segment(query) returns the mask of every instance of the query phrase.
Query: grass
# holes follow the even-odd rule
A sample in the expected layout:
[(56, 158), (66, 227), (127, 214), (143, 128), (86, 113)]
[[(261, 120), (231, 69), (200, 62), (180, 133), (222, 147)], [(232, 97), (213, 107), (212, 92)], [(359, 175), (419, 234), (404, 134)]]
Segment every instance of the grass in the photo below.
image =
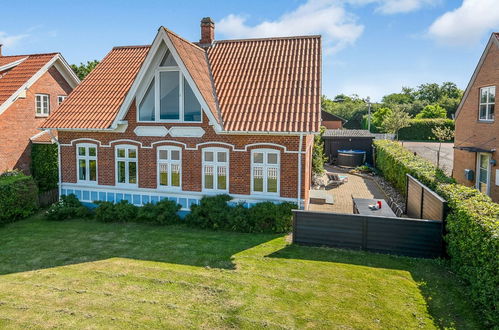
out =
[(156, 227), (137, 224), (107, 224), (81, 220), (62, 222), (48, 222), (35, 217), (0, 227), (0, 327), (96, 327), (105, 328), (154, 327), (261, 328), (300, 328), (307, 327), (330, 328), (480, 328), (480, 326), (457, 280), (442, 261), (417, 259), (343, 250), (288, 245), (284, 236), (206, 231), (177, 226)]

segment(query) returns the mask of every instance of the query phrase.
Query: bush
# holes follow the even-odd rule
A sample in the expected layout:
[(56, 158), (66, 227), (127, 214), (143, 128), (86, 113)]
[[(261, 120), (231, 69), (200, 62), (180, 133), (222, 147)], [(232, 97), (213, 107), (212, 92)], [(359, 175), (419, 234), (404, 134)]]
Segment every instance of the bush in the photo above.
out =
[(422, 111), (415, 116), (416, 119), (423, 119), (428, 118), (426, 119), (437, 118), (447, 118), (447, 113), (446, 109), (437, 104), (431, 104), (433, 105), (428, 105), (423, 108)]
[(32, 161), (31, 166), (31, 173), (39, 188), (40, 192), (48, 191), (58, 187), (58, 150), (56, 144), (33, 144), (31, 152)]
[(231, 207), (228, 203), (232, 198), (227, 195), (218, 195), (216, 196), (203, 197), (199, 205), (192, 205), (190, 213), (186, 216), (185, 220), (188, 225), (208, 229), (237, 231), (240, 232), (263, 233), (285, 233), (290, 231), (292, 226), (292, 214), (291, 210), (297, 207), (294, 203), (286, 203), (276, 204), (269, 202), (258, 203), (248, 209), (241, 204), (237, 204)]
[(24, 175), (20, 172), (6, 172), (0, 176), (0, 224), (14, 221), (28, 216), (34, 213), (38, 207), (38, 189), (32, 177)]
[(399, 140), (436, 140), (436, 138), (431, 130), (437, 127), (447, 127), (453, 130), (455, 126), (453, 120), (449, 119), (444, 119), (441, 118), (437, 119), (410, 119), (410, 126), (400, 129), (399, 134)]
[(151, 203), (144, 204), (143, 206), (139, 208), (137, 216), (138, 220), (144, 222), (154, 224), (162, 225), (178, 223), (180, 219), (177, 213), (181, 207), (180, 205), (172, 201), (165, 199), (155, 204)]
[(116, 203), (109, 202), (105, 201), (97, 201), (96, 204), (98, 205), (95, 211), (95, 216), (96, 220), (103, 222), (127, 222), (136, 221), (138, 212), (138, 207), (130, 203), (126, 200), (121, 200), (120, 202)]
[(49, 209), (46, 211), (45, 216), (47, 220), (60, 221), (66, 220), (74, 218), (81, 218), (89, 216), (91, 213), (89, 209), (81, 204), (77, 197), (73, 194), (69, 195), (61, 196), (59, 201), (51, 205)]

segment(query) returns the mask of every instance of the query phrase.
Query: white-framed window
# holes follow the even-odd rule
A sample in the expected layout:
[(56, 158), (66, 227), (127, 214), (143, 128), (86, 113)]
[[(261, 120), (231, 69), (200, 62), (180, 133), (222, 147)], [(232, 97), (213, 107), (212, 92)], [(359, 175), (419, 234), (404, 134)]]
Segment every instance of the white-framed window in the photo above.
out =
[(58, 95), (57, 99), (58, 101), (58, 105), (59, 105), (68, 97), (65, 95)]
[(476, 188), (483, 193), (489, 195), (490, 193), (490, 184), (491, 170), (490, 161), (491, 155), (487, 153), (477, 153), (477, 159)]
[(181, 163), (182, 156), (180, 147), (168, 146), (158, 147), (157, 152), (158, 180), (158, 187), (162, 188), (173, 189), (181, 189), (182, 174)]
[(116, 181), (117, 185), (131, 185), (136, 186), (138, 181), (138, 154), (137, 147), (132, 145), (119, 145), (115, 147), (116, 167)]
[(202, 158), (203, 167), (202, 168), (203, 174), (202, 183), (204, 191), (208, 191), (227, 192), (229, 185), (229, 150), (225, 148), (204, 148)]
[(36, 116), (41, 117), (45, 117), (49, 115), (50, 111), (50, 96), (47, 94), (36, 94), (35, 96)]
[(202, 117), (201, 106), (188, 82), (182, 73), (171, 53), (167, 51), (151, 79), (142, 95), (138, 95), (138, 122), (202, 122)]
[(279, 194), (280, 186), (280, 151), (273, 149), (254, 149), (251, 153), (251, 192), (255, 194)]
[(494, 121), (495, 99), (495, 86), (486, 87), (480, 88), (479, 116), (479, 120), (484, 121)]
[(77, 168), (78, 182), (91, 183), (97, 183), (97, 145), (93, 144), (81, 143), (83, 144), (77, 144), (76, 146)]

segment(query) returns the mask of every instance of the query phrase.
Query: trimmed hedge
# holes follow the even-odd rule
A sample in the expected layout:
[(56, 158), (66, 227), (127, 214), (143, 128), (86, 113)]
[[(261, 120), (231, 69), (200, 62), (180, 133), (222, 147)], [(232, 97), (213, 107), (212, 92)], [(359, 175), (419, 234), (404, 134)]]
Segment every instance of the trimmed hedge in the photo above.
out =
[(27, 217), (35, 212), (38, 207), (38, 188), (31, 176), (27, 176), (21, 173), (16, 173), (8, 172), (0, 175), (0, 224), (10, 222)]
[(40, 192), (44, 192), (58, 188), (58, 150), (56, 144), (32, 144), (31, 156), (32, 158), (31, 171), (32, 175), (38, 185)]
[(410, 126), (400, 129), (398, 138), (401, 140), (437, 140), (432, 132), (432, 129), (438, 127), (448, 127), (454, 130), (455, 126), (453, 119), (446, 119), (441, 118), (437, 119), (410, 119)]
[(445, 237), (447, 244), (447, 251), (451, 259), (451, 267), (469, 286), (469, 292), (471, 299), (483, 315), (487, 326), (499, 326), (499, 204), (494, 203), (490, 198), (475, 189), (452, 183), (452, 179), (445, 176), (443, 172), (427, 161), (411, 153), (396, 142), (383, 140), (375, 140), (374, 144), (376, 148), (376, 165), (385, 177), (389, 181), (401, 192), (405, 194), (405, 174), (408, 172), (447, 200), (449, 211), (445, 222), (447, 233)]

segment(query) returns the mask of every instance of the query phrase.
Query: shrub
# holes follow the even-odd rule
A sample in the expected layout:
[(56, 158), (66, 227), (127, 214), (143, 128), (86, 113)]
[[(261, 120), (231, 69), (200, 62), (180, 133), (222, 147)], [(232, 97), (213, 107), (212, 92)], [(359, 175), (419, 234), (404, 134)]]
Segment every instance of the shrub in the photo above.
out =
[(190, 213), (186, 216), (185, 220), (188, 225), (208, 229), (228, 230), (241, 232), (264, 233), (283, 233), (291, 231), (292, 221), (292, 214), (291, 210), (297, 207), (294, 203), (286, 203), (276, 204), (269, 202), (258, 203), (251, 207), (247, 208), (240, 204), (231, 206), (227, 203), (233, 198), (227, 195), (218, 195), (216, 196), (203, 197), (199, 205), (192, 205)]
[(136, 221), (138, 212), (138, 207), (130, 203), (126, 200), (122, 200), (117, 203), (108, 202), (104, 201), (97, 201), (96, 204), (98, 205), (95, 211), (95, 217), (98, 221), (105, 222), (125, 222)]
[(172, 201), (165, 199), (155, 204), (151, 203), (144, 204), (143, 206), (139, 208), (137, 216), (138, 220), (144, 222), (148, 223), (161, 225), (178, 223), (180, 219), (177, 213), (181, 207), (180, 205)]
[(58, 150), (56, 144), (33, 144), (31, 151), (32, 162), (31, 165), (31, 173), (39, 188), (40, 192), (48, 191), (58, 187)]
[(91, 213), (89, 209), (81, 204), (81, 203), (74, 194), (62, 196), (59, 201), (51, 205), (50, 208), (46, 211), (45, 216), (47, 220), (60, 221), (66, 220), (74, 218), (81, 218), (89, 216)]
[(399, 140), (435, 140), (436, 138), (433, 133), (432, 130), (438, 127), (447, 127), (450, 129), (454, 130), (454, 121), (451, 119), (446, 119), (440, 118), (436, 119), (411, 119), (409, 122), (410, 126), (400, 129), (399, 134)]
[(0, 176), (0, 224), (14, 221), (28, 216), (34, 213), (38, 207), (38, 189), (32, 177), (24, 175), (20, 172), (6, 172)]
[(446, 109), (437, 104), (432, 104), (434, 105), (428, 105), (423, 108), (422, 111), (415, 116), (416, 119), (433, 118), (447, 118), (447, 113)]

